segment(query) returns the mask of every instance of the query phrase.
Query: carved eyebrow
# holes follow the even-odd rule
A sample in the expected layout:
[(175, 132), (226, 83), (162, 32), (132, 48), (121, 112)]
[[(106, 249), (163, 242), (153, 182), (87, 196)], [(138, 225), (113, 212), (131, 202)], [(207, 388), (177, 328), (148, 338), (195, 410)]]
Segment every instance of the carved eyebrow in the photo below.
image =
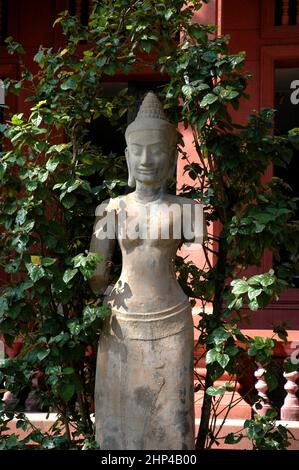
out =
[(139, 146), (137, 147), (150, 146), (161, 145), (161, 143), (164, 147), (165, 145), (163, 141), (158, 141), (153, 143), (147, 144), (139, 144), (134, 142), (130, 145)]

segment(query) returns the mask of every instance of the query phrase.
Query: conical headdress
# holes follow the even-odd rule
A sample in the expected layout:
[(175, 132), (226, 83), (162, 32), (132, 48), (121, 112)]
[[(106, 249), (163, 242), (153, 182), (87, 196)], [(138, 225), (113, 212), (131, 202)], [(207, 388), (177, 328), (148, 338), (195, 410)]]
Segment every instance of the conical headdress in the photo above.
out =
[(125, 135), (127, 143), (128, 141), (129, 133), (141, 130), (162, 130), (169, 134), (170, 140), (176, 141), (176, 130), (172, 124), (167, 120), (160, 102), (156, 96), (153, 92), (148, 92), (143, 101), (141, 105), (138, 113), (134, 121), (127, 127)]
[(163, 108), (159, 100), (153, 92), (148, 92), (143, 100), (138, 113), (136, 119), (149, 118), (159, 119), (167, 121)]

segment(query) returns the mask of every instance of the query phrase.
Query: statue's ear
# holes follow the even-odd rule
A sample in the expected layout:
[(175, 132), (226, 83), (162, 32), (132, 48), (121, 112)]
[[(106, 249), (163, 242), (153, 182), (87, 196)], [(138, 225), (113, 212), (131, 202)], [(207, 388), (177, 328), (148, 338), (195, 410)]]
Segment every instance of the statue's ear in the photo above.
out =
[(131, 170), (129, 159), (129, 153), (127, 147), (125, 150), (125, 155), (128, 171), (128, 186), (132, 188), (134, 188), (136, 186), (136, 182)]
[(172, 158), (170, 164), (168, 175), (168, 179), (172, 179), (176, 174), (177, 165), (177, 161), (178, 155), (177, 148), (176, 145), (173, 151)]

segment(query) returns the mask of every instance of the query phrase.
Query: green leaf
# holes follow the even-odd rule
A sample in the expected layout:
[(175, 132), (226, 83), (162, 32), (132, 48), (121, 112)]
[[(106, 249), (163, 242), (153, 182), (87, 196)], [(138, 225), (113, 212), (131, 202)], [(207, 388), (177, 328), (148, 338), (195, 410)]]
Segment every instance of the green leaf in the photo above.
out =
[(31, 109), (33, 110), (37, 110), (45, 104), (47, 103), (47, 100), (41, 100), (32, 108)]
[(218, 352), (217, 355), (217, 362), (218, 362), (224, 370), (230, 360), (230, 358), (227, 354), (223, 354)]
[(34, 57), (34, 61), (39, 64), (41, 68), (43, 68), (45, 61), (45, 57), (44, 52), (42, 48), (41, 47)]
[(42, 121), (42, 116), (40, 114), (36, 113), (34, 113), (31, 117), (31, 122), (38, 128)]
[(251, 311), (257, 311), (260, 307), (258, 302), (255, 297), (254, 299), (249, 302), (248, 305)]
[(79, 335), (83, 328), (83, 326), (79, 321), (78, 319), (73, 319), (75, 320), (68, 321), (68, 327), (71, 334), (77, 336), (75, 335)]
[(4, 43), (8, 45), (7, 48), (9, 54), (15, 54), (13, 53), (24, 54), (24, 52), (25, 52), (22, 46), (22, 45), (17, 42), (14, 41), (12, 36), (8, 36), (4, 41)]
[(104, 318), (110, 315), (111, 311), (110, 307), (106, 304), (105, 304), (101, 306), (96, 306), (96, 307), (89, 305), (86, 306), (83, 313), (84, 319), (84, 323), (85, 325), (89, 325), (99, 318)]
[(23, 232), (27, 232), (30, 233), (34, 227), (35, 225), (35, 221), (33, 220), (27, 220), (22, 226), (22, 230)]
[(253, 338), (254, 340), (254, 345), (256, 349), (263, 349), (265, 346), (265, 338), (257, 336)]
[(16, 220), (16, 224), (20, 226), (23, 225), (26, 219), (27, 214), (27, 210), (23, 208), (17, 212)]
[(45, 276), (46, 273), (44, 269), (40, 266), (30, 263), (26, 263), (26, 267), (28, 271), (30, 277), (33, 282), (36, 282)]
[(217, 345), (224, 343), (230, 336), (231, 338), (231, 333), (228, 332), (223, 326), (216, 328), (213, 332), (209, 334), (206, 340), (207, 344), (209, 344), (213, 343)]
[(184, 85), (182, 88), (182, 93), (188, 98), (186, 99), (191, 99), (194, 89), (191, 85)]
[(240, 350), (236, 345), (232, 344), (228, 345), (226, 345), (225, 350), (226, 353), (231, 357), (233, 357), (237, 355), (240, 351)]
[(240, 442), (243, 437), (244, 437), (242, 433), (236, 435), (235, 433), (230, 433), (225, 436), (225, 438), (224, 443), (229, 444), (236, 444)]
[(251, 300), (255, 299), (263, 292), (262, 288), (250, 287), (248, 289), (248, 296), (249, 300)]
[(205, 107), (213, 103), (218, 100), (218, 96), (214, 95), (216, 94), (209, 93), (208, 94), (204, 96), (204, 97), (200, 103), (201, 108), (202, 107)]
[(54, 336), (53, 335), (49, 341), (49, 344), (55, 343), (59, 343), (60, 346), (62, 346), (68, 341), (70, 337), (68, 333), (64, 331), (61, 331), (58, 335)]
[(211, 349), (207, 352), (206, 357), (206, 364), (209, 364), (217, 362), (223, 369), (226, 367), (230, 359), (230, 357), (226, 354), (220, 352), (215, 349)]
[(19, 259), (17, 260), (10, 260), (10, 262), (6, 264), (5, 268), (5, 272), (10, 273), (16, 273), (20, 270), (20, 266), (21, 260)]
[(141, 49), (142, 50), (148, 53), (150, 53), (152, 51), (153, 45), (151, 41), (141, 41), (140, 47)]
[(62, 373), (65, 375), (70, 375), (74, 373), (75, 372), (74, 368), (70, 367), (67, 367), (62, 369)]
[(206, 83), (201, 83), (194, 85), (194, 83), (193, 81), (192, 84), (197, 91), (200, 91), (205, 90), (210, 88), (209, 85), (205, 84)]
[(265, 380), (268, 386), (268, 391), (271, 392), (278, 387), (278, 380), (275, 374), (268, 370), (267, 370), (264, 375)]
[(270, 273), (266, 273), (259, 276), (259, 280), (263, 287), (266, 287), (274, 284), (276, 279), (274, 275)]
[(41, 361), (47, 357), (50, 353), (50, 349), (48, 348), (46, 349), (42, 349), (37, 352), (37, 357), (39, 361)]
[(2, 297), (0, 297), (0, 317), (2, 317), (4, 313), (5, 312), (9, 310), (8, 302), (6, 298)]
[(50, 296), (47, 294), (45, 294), (44, 291), (38, 300), (39, 305), (43, 308), (41, 309), (46, 309), (49, 305), (50, 300)]
[(4, 163), (0, 163), (0, 179), (2, 179), (6, 171), (8, 166), (6, 162), (2, 162)]
[(80, 253), (73, 258), (72, 259), (72, 263), (75, 269), (76, 268), (81, 267), (81, 265), (84, 265), (86, 261), (86, 258), (84, 253)]
[(46, 164), (46, 169), (50, 172), (54, 172), (56, 169), (60, 162), (60, 161), (57, 157), (53, 157), (47, 161)]
[(73, 182), (71, 183), (73, 184), (68, 185), (67, 190), (68, 193), (72, 192), (82, 185), (82, 181), (79, 179), (78, 179)]
[(216, 386), (212, 386), (207, 388), (206, 393), (211, 396), (224, 395), (226, 391), (226, 387), (224, 386), (214, 387)]
[(169, 8), (170, 9), (167, 9), (164, 15), (164, 16), (167, 21), (171, 18), (172, 15), (173, 17), (174, 12), (173, 10)]
[(23, 119), (23, 113), (19, 113), (21, 114), (13, 115), (11, 119), (12, 124), (17, 126), (22, 125), (24, 121), (23, 121), (22, 117)]
[(61, 84), (61, 89), (64, 90), (74, 90), (77, 88), (78, 84), (80, 81), (80, 77), (77, 75), (71, 75), (66, 81)]
[(42, 265), (46, 267), (52, 266), (56, 261), (56, 258), (50, 258), (44, 257), (46, 258), (42, 258)]
[(239, 92), (235, 90), (225, 90), (225, 94), (224, 92), (223, 97), (224, 98), (227, 100), (231, 100), (239, 96)]
[(248, 290), (248, 286), (249, 288), (247, 281), (243, 280), (235, 280), (231, 282), (232, 287), (233, 285), (232, 293), (237, 296), (246, 293)]
[(59, 391), (61, 396), (65, 401), (69, 401), (73, 396), (75, 392), (75, 385), (71, 383), (68, 384), (60, 386)]
[(45, 169), (41, 169), (38, 174), (38, 178), (39, 182), (43, 183), (48, 179), (49, 173), (50, 172), (43, 170)]
[(69, 209), (74, 206), (77, 200), (76, 196), (72, 194), (66, 194), (62, 199), (61, 201), (64, 207), (68, 209)]
[(234, 305), (234, 309), (238, 311), (242, 307), (243, 303), (243, 301), (242, 297), (238, 298), (237, 298)]
[(127, 75), (131, 72), (132, 66), (131, 64), (122, 62), (120, 65), (122, 70), (126, 76)]
[(209, 349), (206, 355), (206, 364), (210, 364), (217, 361), (218, 353), (215, 349)]
[(29, 425), (29, 422), (25, 420), (21, 419), (20, 418), (17, 422), (16, 427), (18, 429), (23, 429), (21, 430), (26, 431)]
[(72, 142), (70, 142), (68, 143), (56, 144), (51, 146), (46, 153), (51, 153), (55, 151), (55, 152), (60, 153), (64, 150), (65, 150), (69, 148), (73, 145)]
[(78, 269), (67, 269), (64, 273), (63, 277), (63, 281), (67, 284), (70, 282), (77, 273), (78, 271)]
[(38, 186), (38, 182), (35, 180), (30, 180), (32, 181), (27, 181), (25, 182), (26, 188), (29, 192), (32, 192), (36, 190)]
[(103, 70), (105, 74), (111, 76), (115, 75), (116, 71), (116, 64), (114, 63), (111, 63), (107, 64), (103, 66)]
[(208, 51), (202, 54), (202, 59), (207, 62), (212, 62), (212, 63), (216, 61), (218, 56), (217, 52), (213, 51)]

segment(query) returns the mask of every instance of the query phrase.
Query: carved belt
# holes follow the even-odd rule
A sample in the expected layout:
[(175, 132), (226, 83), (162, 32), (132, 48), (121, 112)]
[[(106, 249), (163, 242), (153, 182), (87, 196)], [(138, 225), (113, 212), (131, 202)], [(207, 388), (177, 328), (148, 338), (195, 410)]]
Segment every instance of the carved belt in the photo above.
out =
[(121, 339), (151, 340), (164, 338), (179, 333), (186, 329), (193, 328), (193, 323), (192, 319), (191, 306), (188, 300), (162, 311), (151, 313), (125, 313), (112, 309), (112, 314), (106, 321), (103, 331), (104, 334), (115, 336)]

